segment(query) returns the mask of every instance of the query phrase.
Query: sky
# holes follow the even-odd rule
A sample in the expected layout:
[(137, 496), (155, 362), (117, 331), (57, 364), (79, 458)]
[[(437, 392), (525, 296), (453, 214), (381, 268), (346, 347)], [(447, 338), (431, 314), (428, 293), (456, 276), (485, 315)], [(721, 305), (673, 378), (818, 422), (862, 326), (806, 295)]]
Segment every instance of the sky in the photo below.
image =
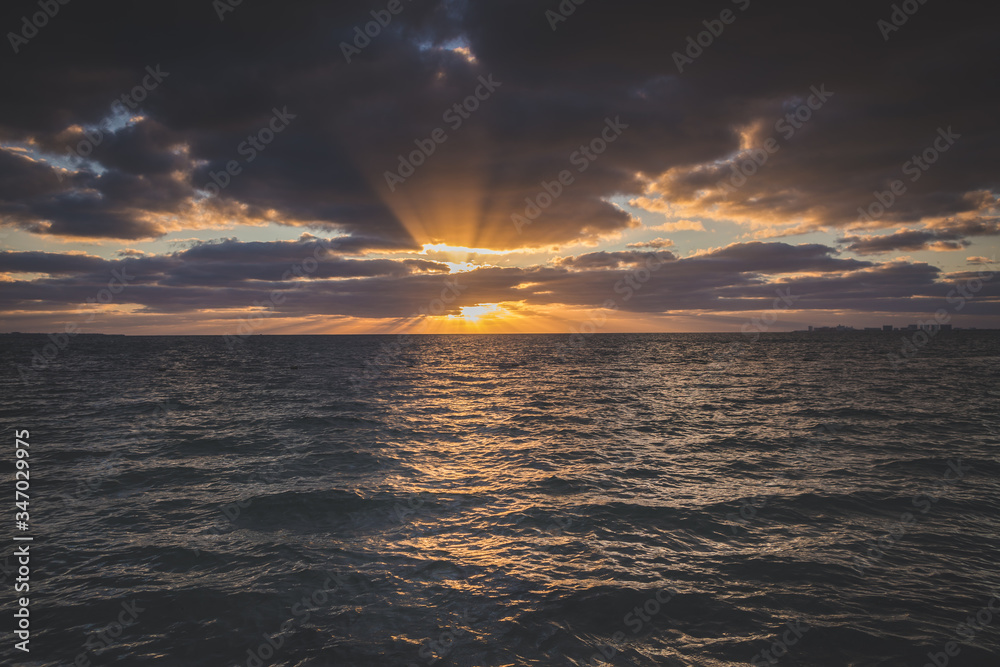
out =
[(841, 324), (862, 327), (944, 321), (960, 327), (1000, 327), (1000, 279), (994, 279), (1000, 235), (997, 7), (975, 2), (803, 2), (722, 0), (713, 3), (400, 0), (262, 3), (207, 0), (154, 3), (9, 0), (0, 15), (5, 41), (0, 50), (0, 332), (82, 331), (125, 334), (526, 333), (790, 330)]

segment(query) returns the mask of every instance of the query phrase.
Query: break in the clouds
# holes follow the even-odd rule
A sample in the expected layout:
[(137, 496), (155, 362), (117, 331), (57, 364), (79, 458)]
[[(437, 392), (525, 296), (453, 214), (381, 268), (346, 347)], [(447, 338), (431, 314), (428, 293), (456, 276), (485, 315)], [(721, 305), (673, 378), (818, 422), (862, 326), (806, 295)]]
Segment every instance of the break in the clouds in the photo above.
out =
[[(750, 0), (686, 6), (660, 2), (584, 3), (553, 24), (559, 2), (404, 0), (386, 25), (363, 32), (385, 4), (293, 2), (270, 6), (241, 3), (221, 12), (208, 2), (66, 4), (42, 25), (32, 28), (37, 2), (7, 2), (0, 23), (7, 38), (0, 68), (6, 98), (0, 109), (0, 231), (8, 235), (0, 264), (7, 329), (46, 326), (64, 310), (86, 302), (119, 264), (137, 276), (113, 302), (124, 331), (147, 315), (174, 313), (192, 329), (276, 292), (290, 291), (273, 309), (288, 318), (408, 318), (451, 276), (471, 285), (448, 308), (504, 302), (563, 321), (575, 317), (558, 309), (600, 308), (619, 280), (653, 252), (665, 262), (620, 310), (667, 318), (686, 313), (739, 312), (758, 306), (769, 291), (789, 284), (803, 293), (795, 307), (839, 316), (853, 313), (926, 312), (962, 273), (954, 261), (996, 258), (998, 170), (996, 8), (980, 3), (927, 3), (887, 38), (880, 24), (892, 7), (867, 1), (818, 5)], [(302, 257), (302, 233), (329, 240), (313, 273), (283, 277)], [(987, 289), (965, 313), (1000, 314)], [(193, 236), (198, 240), (186, 251), (166, 250), (163, 242)], [(785, 237), (785, 243), (746, 243), (749, 238)]]

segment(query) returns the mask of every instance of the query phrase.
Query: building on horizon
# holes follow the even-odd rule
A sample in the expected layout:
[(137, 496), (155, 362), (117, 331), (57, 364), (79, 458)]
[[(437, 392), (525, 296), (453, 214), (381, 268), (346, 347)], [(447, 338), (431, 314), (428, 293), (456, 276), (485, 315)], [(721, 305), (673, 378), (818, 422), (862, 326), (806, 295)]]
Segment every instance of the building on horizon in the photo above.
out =
[(838, 325), (834, 327), (829, 326), (819, 327), (815, 327), (811, 325), (807, 328), (809, 332), (829, 332), (833, 331), (840, 332), (853, 331), (857, 330), (852, 326)]

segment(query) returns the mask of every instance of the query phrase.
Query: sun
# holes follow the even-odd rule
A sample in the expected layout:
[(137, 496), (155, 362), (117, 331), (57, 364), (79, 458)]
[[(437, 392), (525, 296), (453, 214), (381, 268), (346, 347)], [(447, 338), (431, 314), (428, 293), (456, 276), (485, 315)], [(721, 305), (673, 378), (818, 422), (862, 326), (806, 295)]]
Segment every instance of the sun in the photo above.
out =
[(525, 303), (517, 302), (477, 303), (473, 305), (461, 307), (451, 314), (426, 318), (424, 323), (424, 333), (461, 333), (474, 334), (497, 333), (522, 333), (528, 329), (557, 330), (552, 325), (536, 317), (529, 320), (526, 316)]
[(469, 323), (478, 323), (483, 319), (498, 314), (503, 310), (499, 304), (485, 304), (481, 305), (461, 307), (460, 315), (450, 317)]

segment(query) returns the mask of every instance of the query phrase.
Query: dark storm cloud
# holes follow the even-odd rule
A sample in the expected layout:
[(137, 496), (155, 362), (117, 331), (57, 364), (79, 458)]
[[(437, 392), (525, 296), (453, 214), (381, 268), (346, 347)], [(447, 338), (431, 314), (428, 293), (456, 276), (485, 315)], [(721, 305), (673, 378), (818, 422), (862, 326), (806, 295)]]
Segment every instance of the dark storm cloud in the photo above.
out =
[(106, 269), (111, 263), (99, 257), (85, 255), (38, 252), (12, 252), (0, 251), (0, 273), (41, 273), (51, 275), (76, 275), (97, 273)]
[(340, 237), (332, 239), (325, 239), (305, 233), (298, 241), (242, 242), (235, 238), (224, 239), (213, 242), (199, 243), (184, 251), (173, 255), (181, 262), (204, 263), (222, 263), (229, 262), (270, 264), (300, 262), (306, 256), (314, 254), (325, 256), (327, 252), (339, 255), (348, 255), (373, 251), (416, 250), (417, 248), (406, 248), (400, 244), (383, 242), (377, 239), (367, 239), (359, 237)]
[[(604, 87), (605, 97), (627, 105), (619, 110), (631, 120), (629, 154), (613, 153), (608, 160), (653, 174), (678, 167), (677, 180), (662, 189), (668, 200), (697, 199), (697, 192), (729, 175), (728, 167), (714, 167), (713, 162), (738, 150), (740, 141), (732, 129), (760, 121), (753, 144), (775, 135), (782, 147), (740, 190), (704, 203), (725, 203), (732, 212), (790, 222), (802, 215), (829, 224), (849, 224), (858, 218), (857, 207), (869, 204), (873, 191), (885, 189), (888, 180), (908, 178), (901, 171), (905, 163), (937, 139), (939, 127), (953, 126), (962, 139), (939, 158), (943, 166), (926, 170), (890, 210), (884, 219), (909, 220), (976, 209), (983, 197), (967, 193), (995, 186), (997, 135), (988, 110), (996, 104), (997, 87), (987, 84), (998, 61), (993, 30), (982, 6), (966, 4), (926, 7), (886, 44), (874, 23), (892, 9), (872, 3), (754, 3), (680, 76), (669, 62), (666, 51), (683, 49), (685, 38), (703, 29), (699, 22), (713, 13), (703, 6), (681, 9), (669, 4), (629, 6), (628, 12), (595, 5), (581, 8), (549, 39), (542, 38), (547, 26), (534, 23), (537, 33), (516, 51), (504, 47), (525, 25), (517, 11), (494, 3), (476, 3), (473, 13), (482, 17), (477, 54), (504, 60), (502, 75), (551, 84), (554, 71), (586, 90)], [(808, 99), (811, 87), (825, 85), (835, 95), (789, 138), (774, 125)]]
[[(144, 121), (124, 128), (113, 134), (107, 133), (89, 156), (109, 170), (126, 174), (141, 175), (162, 175), (187, 168), (186, 158), (174, 150), (181, 147), (178, 136), (155, 121)], [(85, 138), (82, 132), (66, 133), (62, 138), (73, 146), (78, 146), (80, 141)]]
[(186, 209), (185, 200), (192, 192), (186, 185), (159, 169), (143, 173), (109, 170), (102, 175), (87, 171), (69, 173), (17, 154), (0, 151), (0, 220), (33, 232), (75, 237), (139, 239), (162, 235), (162, 229), (148, 216), (181, 213)]
[(558, 266), (575, 269), (614, 269), (622, 266), (635, 265), (642, 263), (652, 258), (659, 262), (677, 259), (672, 253), (663, 251), (658, 253), (644, 252), (609, 252), (601, 251), (573, 257), (560, 258), (554, 263)]
[[(448, 284), (459, 285), (458, 296), (450, 305), (451, 312), (476, 304), (518, 301), (529, 308), (544, 306), (601, 307), (607, 299), (617, 299), (621, 311), (655, 314), (677, 311), (757, 310), (774, 299), (778, 289), (797, 295), (796, 309), (848, 309), (904, 312), (925, 306), (923, 299), (944, 298), (953, 283), (964, 278), (959, 274), (942, 278), (938, 269), (923, 263), (898, 262), (883, 264), (837, 258), (833, 249), (814, 244), (796, 246), (780, 243), (738, 244), (679, 260), (668, 252), (592, 253), (553, 265), (522, 268), (493, 267), (449, 275), (445, 264), (419, 259), (348, 260), (334, 251), (317, 252), (334, 245), (308, 236), (297, 242), (243, 243), (233, 240), (202, 244), (171, 255), (133, 257), (113, 262), (94, 257), (36, 253), (0, 252), (0, 270), (13, 273), (46, 273), (46, 278), (6, 282), (0, 300), (3, 310), (56, 311), (94, 299), (116, 270), (128, 280), (128, 287), (115, 296), (116, 304), (137, 304), (144, 313), (189, 313), (205, 309), (243, 311), (254, 304), (276, 302), (275, 313), (295, 318), (316, 315), (406, 319), (437, 297)], [(977, 312), (995, 312), (1000, 291), (989, 280), (977, 298)], [(642, 273), (642, 288), (623, 301), (625, 278)], [(308, 258), (320, 258), (309, 270)], [(787, 274), (806, 274), (789, 279)]]
[[(737, 129), (759, 124), (749, 135), (755, 142), (776, 135), (781, 147), (744, 186), (725, 196), (710, 191), (706, 202), (732, 214), (790, 223), (801, 217), (817, 224), (846, 225), (896, 178), (908, 187), (876, 224), (910, 223), (984, 208), (997, 181), (995, 6), (968, 2), (926, 5), (886, 42), (875, 24), (892, 10), (876, 3), (750, 3), (703, 54), (679, 74), (672, 55), (728, 4), (681, 6), (658, 2), (588, 3), (553, 32), (544, 14), (554, 3), (516, 1), (446, 2), (416, 0), (348, 66), (338, 45), (369, 18), (369, 3), (291, 2), (272, 7), (242, 3), (220, 23), (211, 3), (201, 0), (137, 6), (133, 3), (69, 4), (16, 55), (9, 51), (0, 62), (6, 102), (0, 110), (0, 138), (61, 154), (80, 137), (67, 128), (99, 124), (116, 100), (140, 83), (147, 66), (159, 65), (170, 74), (139, 106), (144, 119), (100, 142), (90, 157), (106, 170), (57, 177), (51, 168), (5, 155), (0, 211), (6, 224), (63, 235), (139, 239), (161, 235), (168, 217), (196, 216), (188, 201), (231, 160), (243, 160), (238, 147), (266, 126), (274, 108), (286, 108), (296, 117), (217, 197), (279, 222), (412, 243), (412, 235), (473, 246), (507, 247), (555, 242), (627, 228), (634, 221), (605, 197), (643, 194), (638, 172), (653, 176), (675, 169), (657, 188), (672, 202), (699, 201), (699, 191), (725, 177), (729, 167), (713, 163), (740, 149)], [(390, 193), (383, 175), (440, 126), (449, 136), (406, 183)], [(575, 179), (537, 221), (518, 234), (509, 219), (566, 169)], [(826, 85), (834, 96), (788, 139), (773, 124), (805, 101), (812, 85)], [(474, 92), (479, 77), (492, 74), (502, 85), (457, 129), (450, 128), (441, 114)], [(948, 126), (962, 137), (913, 183), (902, 169)], [(599, 137), (607, 118), (618, 118), (629, 127), (580, 173), (571, 157)], [(0, 25), (13, 30), (33, 3), (8, 2)], [(450, 50), (425, 48), (454, 38), (467, 41), (476, 62)]]
[(972, 219), (954, 220), (947, 220), (936, 226), (936, 229), (949, 231), (968, 236), (989, 236), (1000, 235), (1000, 219), (996, 218), (970, 218)]
[(909, 230), (883, 236), (867, 236), (863, 237), (853, 236), (843, 238), (838, 242), (850, 244), (846, 249), (861, 255), (877, 254), (895, 251), (946, 250), (959, 250), (969, 245), (969, 242), (964, 240), (961, 235), (949, 232), (938, 232), (931, 230)]
[[(248, 284), (257, 283), (253, 289), (298, 288), (293, 281), (299, 278), (330, 279), (383, 276), (400, 277), (423, 273), (440, 274), (449, 272), (448, 266), (439, 262), (420, 259), (349, 259), (338, 254), (338, 239), (326, 240), (306, 235), (297, 242), (240, 242), (234, 239), (199, 244), (187, 250), (167, 255), (132, 255), (123, 260), (111, 261), (92, 256), (36, 252), (0, 252), (0, 273), (43, 273), (51, 277), (21, 284), (34, 286), (40, 289), (73, 287), (64, 300), (68, 303), (80, 303), (79, 293), (93, 294), (94, 286), (106, 282), (114, 270), (125, 271), (131, 285), (177, 288), (182, 287), (187, 291), (167, 290), (161, 293), (167, 301), (180, 297), (182, 302), (191, 294), (197, 293), (209, 296), (225, 307), (243, 306), (247, 303), (228, 303), (232, 293), (226, 289), (244, 289)], [(63, 300), (53, 293), (44, 298), (59, 302)]]
[[(892, 10), (878, 3), (722, 2), (715, 6), (655, 2), (585, 3), (553, 32), (545, 13), (557, 2), (415, 0), (347, 64), (341, 48), (377, 7), (365, 2), (242, 3), (220, 21), (210, 1), (69, 4), (26, 45), (0, 58), (5, 97), (0, 112), (0, 225), (65, 237), (151, 239), (171, 231), (274, 221), (333, 237), (316, 253), (318, 238), (308, 235), (296, 242), (244, 243), (233, 238), (166, 255), (132, 254), (120, 261), (51, 253), (0, 252), (0, 270), (9, 275), (0, 297), (3, 311), (58, 311), (93, 299), (115, 270), (134, 276), (114, 301), (150, 313), (188, 314), (227, 308), (239, 313), (279, 292), (281, 315), (406, 318), (440, 294), (447, 279), (464, 287), (450, 308), (498, 302), (595, 308), (614, 297), (623, 311), (650, 314), (768, 308), (777, 288), (792, 289), (802, 309), (917, 312), (942, 299), (961, 277), (918, 262), (865, 262), (819, 244), (741, 243), (677, 258), (662, 239), (521, 268), (490, 267), (447, 276), (448, 265), (421, 258), (394, 258), (430, 242), (475, 248), (543, 247), (614, 234), (638, 224), (610, 198), (657, 199), (658, 208), (776, 226), (907, 229), (882, 236), (848, 232), (840, 242), (857, 254), (964, 247), (970, 238), (998, 235), (997, 220), (987, 212), (996, 200), (998, 175), (996, 6), (969, 2), (927, 4), (887, 41), (875, 24)], [(680, 73), (673, 56), (726, 6), (737, 18)], [(151, 66), (169, 74), (129, 114), (115, 116), (118, 130), (93, 134), (140, 84)], [(662, 261), (627, 302), (615, 288), (654, 254)], [(384, 175), (430, 144), (434, 151), (392, 191)], [(966, 312), (997, 313), (998, 282), (988, 281)], [(0, 29), (15, 30), (34, 2), (5, 4)], [(733, 167), (745, 166), (770, 139), (771, 150), (745, 181), (732, 181)], [(276, 113), (288, 118), (280, 133), (269, 129)], [(289, 277), (312, 256), (316, 270)], [(514, 226), (512, 215), (531, 217), (531, 225)], [(223, 187), (213, 198), (204, 194), (213, 181)], [(460, 123), (447, 113), (466, 103)], [(446, 141), (427, 143), (439, 127)], [(473, 96), (490, 80), (490, 95)], [(36, 272), (42, 279), (12, 280)]]
[(839, 239), (838, 243), (849, 244), (846, 249), (861, 255), (878, 254), (899, 251), (937, 250), (942, 251), (963, 249), (972, 243), (964, 237), (969, 236), (985, 236), (1000, 235), (1000, 220), (977, 218), (975, 219), (946, 221), (936, 227), (922, 230), (902, 230), (890, 235), (872, 236), (850, 236)]
[(752, 242), (743, 244), (736, 244), (701, 255), (700, 259), (710, 266), (718, 267), (722, 264), (729, 271), (747, 272), (782, 273), (805, 271), (841, 271), (869, 266), (869, 263), (851, 259), (839, 259), (832, 256), (837, 252), (833, 249), (819, 244), (790, 245), (783, 243)]

